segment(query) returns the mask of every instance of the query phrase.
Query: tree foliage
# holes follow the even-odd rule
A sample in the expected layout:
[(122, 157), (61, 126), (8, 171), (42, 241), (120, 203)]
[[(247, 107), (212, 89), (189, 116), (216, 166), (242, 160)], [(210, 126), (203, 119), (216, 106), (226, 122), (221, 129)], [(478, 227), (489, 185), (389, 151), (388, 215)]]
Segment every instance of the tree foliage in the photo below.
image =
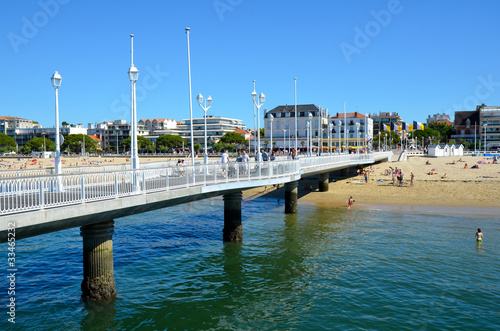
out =
[(83, 148), (83, 141), (85, 138), (85, 152), (94, 152), (100, 147), (98, 142), (91, 138), (87, 135), (79, 134), (71, 134), (64, 137), (64, 141), (61, 147), (61, 151), (67, 150), (72, 153), (80, 153)]
[(241, 145), (246, 143), (246, 142), (245, 138), (241, 135), (237, 133), (233, 132), (228, 132), (228, 133), (221, 137), (220, 142), (228, 144), (237, 144)]
[(235, 151), (235, 147), (233, 144), (229, 144), (220, 142), (216, 142), (218, 143), (213, 144), (213, 147), (214, 151), (219, 151), (226, 150), (230, 152), (231, 152)]
[[(139, 151), (146, 150), (150, 150), (152, 143), (146, 138), (142, 136), (137, 136), (138, 150)], [(131, 141), (131, 137), (127, 137), (129, 138), (124, 139), (121, 144), (124, 149), (130, 150)]]
[[(22, 150), (22, 153), (28, 154), (32, 152), (41, 151), (55, 151), (55, 143), (51, 140), (47, 138), (45, 138), (35, 137), (28, 141), (28, 143), (22, 147), (21, 152)], [(44, 147), (44, 139), (45, 141), (45, 150)]]
[(2, 133), (0, 133), (0, 147), (16, 147), (16, 143), (14, 138)]
[(180, 148), (182, 147), (184, 142), (185, 142), (183, 138), (177, 135), (163, 135), (159, 137), (158, 136), (156, 143), (160, 150), (170, 150), (174, 148)]
[(439, 123), (435, 122), (428, 125), (428, 128), (436, 131), (439, 132), (440, 138), (439, 142), (445, 142), (451, 138), (451, 135), (455, 134), (455, 131), (453, 125), (448, 125), (445, 123)]

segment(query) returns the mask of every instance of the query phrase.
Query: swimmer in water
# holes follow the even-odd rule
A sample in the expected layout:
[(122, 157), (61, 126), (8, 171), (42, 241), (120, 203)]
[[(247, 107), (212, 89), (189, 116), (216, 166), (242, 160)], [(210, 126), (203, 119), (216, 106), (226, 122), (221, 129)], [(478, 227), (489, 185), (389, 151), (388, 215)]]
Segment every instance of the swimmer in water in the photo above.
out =
[(476, 233), (475, 236), (476, 240), (480, 242), (481, 241), (483, 240), (483, 233), (482, 233), (480, 228), (478, 228)]

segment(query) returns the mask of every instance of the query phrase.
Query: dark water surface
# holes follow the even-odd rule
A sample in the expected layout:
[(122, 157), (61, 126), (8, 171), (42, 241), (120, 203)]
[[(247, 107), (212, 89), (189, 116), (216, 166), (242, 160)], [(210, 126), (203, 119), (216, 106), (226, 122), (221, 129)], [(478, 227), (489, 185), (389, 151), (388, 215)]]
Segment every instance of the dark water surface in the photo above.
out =
[[(343, 208), (319, 208), (313, 205), (299, 204), (299, 214), (285, 216), (283, 205), (273, 200), (257, 199), (243, 202), (244, 243), (222, 243), (223, 199), (211, 199), (115, 220), (114, 264), (118, 298), (110, 304), (85, 304), (80, 301), (82, 273), (82, 241), (78, 228), (17, 241), (16, 259), (19, 272), (16, 287), (16, 325), (9, 324), (6, 312), (8, 281), (5, 276), (0, 277), (1, 306), (0, 330), (235, 330), (397, 330), (500, 330), (500, 220), (494, 213), (475, 213), (404, 208), (372, 208), (357, 206), (350, 210)], [(478, 226), (483, 230), (485, 241), (478, 246), (473, 238)], [(7, 244), (1, 244), (3, 271), (7, 275)]]

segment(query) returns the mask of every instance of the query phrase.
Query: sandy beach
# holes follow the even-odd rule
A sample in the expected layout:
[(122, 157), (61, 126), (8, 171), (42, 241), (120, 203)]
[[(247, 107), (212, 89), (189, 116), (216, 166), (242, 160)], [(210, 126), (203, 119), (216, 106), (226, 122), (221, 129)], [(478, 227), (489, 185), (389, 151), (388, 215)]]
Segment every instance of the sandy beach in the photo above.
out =
[[(454, 206), (489, 207), (500, 207), (500, 199), (498, 199), (498, 190), (500, 186), (500, 164), (493, 164), (492, 158), (466, 156), (460, 157), (445, 157), (435, 158), (423, 156), (411, 156), (408, 161), (400, 162), (385, 162), (366, 167), (369, 174), (368, 184), (364, 180), (364, 175), (353, 172), (347, 177), (340, 175), (330, 177), (329, 192), (319, 192), (317, 179), (313, 177), (301, 180), (299, 187), (299, 200), (316, 204), (345, 206), (349, 196), (353, 196), (357, 204)], [(128, 163), (129, 159), (125, 157), (62, 157), (63, 167), (111, 165)], [(48, 159), (16, 158), (0, 158), (0, 170), (27, 168), (27, 169), (48, 168), (54, 168), (54, 159)], [(262, 188), (252, 189), (244, 192), (244, 197), (250, 199), (267, 194), (271, 197), (276, 195), (273, 187), (267, 187), (267, 192)], [(400, 186), (393, 186), (392, 176), (384, 174), (390, 167), (401, 169), (404, 175), (404, 183)], [(141, 157), (141, 163), (168, 161), (175, 161), (179, 158), (157, 157)], [(409, 183), (411, 171), (415, 176), (415, 186), (411, 187)], [(305, 190), (306, 184), (312, 185), (313, 191)], [(472, 169), (473, 165), (478, 165), (480, 169)], [(283, 196), (283, 189), (279, 192)], [(464, 168), (467, 163), (468, 169)]]
[[(385, 205), (432, 206), (489, 207), (500, 207), (500, 199), (498, 199), (498, 190), (500, 186), (500, 164), (493, 164), (491, 158), (475, 157), (470, 156), (431, 158), (423, 156), (414, 156), (403, 162), (385, 162), (374, 165), (369, 173), (368, 184), (364, 180), (364, 175), (354, 173), (347, 178), (330, 176), (329, 192), (319, 192), (316, 178), (307, 178), (300, 181), (299, 188), (299, 201), (315, 203), (321, 205), (347, 206), (347, 199), (352, 195), (356, 204)], [(404, 183), (400, 186), (392, 186), (392, 176), (383, 174), (389, 167), (401, 169), (404, 175)], [(262, 187), (245, 192), (245, 198), (253, 198), (264, 195)], [(410, 186), (410, 175), (411, 171), (415, 176), (415, 187)], [(267, 194), (276, 196), (273, 187), (267, 187)], [(313, 191), (305, 190), (306, 183), (312, 185)], [(471, 169), (475, 164), (479, 164), (479, 169)], [(463, 169), (466, 163), (469, 169)], [(458, 162), (460, 158), (465, 162)], [(429, 176), (431, 172), (436, 174)], [(425, 163), (429, 161), (430, 165)]]

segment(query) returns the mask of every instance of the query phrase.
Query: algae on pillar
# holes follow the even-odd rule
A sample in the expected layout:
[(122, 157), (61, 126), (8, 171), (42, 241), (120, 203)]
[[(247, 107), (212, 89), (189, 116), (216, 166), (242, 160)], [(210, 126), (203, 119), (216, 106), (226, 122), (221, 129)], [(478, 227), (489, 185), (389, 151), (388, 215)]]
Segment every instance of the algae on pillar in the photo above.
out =
[(224, 220), (223, 237), (223, 241), (230, 242), (242, 241), (242, 233), (241, 210), (242, 192), (240, 191), (235, 193), (231, 193), (223, 195), (224, 203)]
[(328, 192), (329, 188), (328, 183), (329, 185), (329, 173), (327, 172), (328, 173), (323, 173), (319, 175), (318, 182), (319, 192)]
[(113, 262), (113, 249), (112, 236), (114, 232), (114, 221), (107, 221), (80, 227), (81, 233), (83, 240), (83, 261), (84, 277), (81, 285), (82, 293), (82, 299), (85, 301), (101, 301), (110, 299), (116, 296), (116, 287), (114, 279)]
[(298, 181), (295, 181), (291, 182), (285, 183), (285, 213), (290, 214), (297, 213), (297, 209), (298, 189)]

